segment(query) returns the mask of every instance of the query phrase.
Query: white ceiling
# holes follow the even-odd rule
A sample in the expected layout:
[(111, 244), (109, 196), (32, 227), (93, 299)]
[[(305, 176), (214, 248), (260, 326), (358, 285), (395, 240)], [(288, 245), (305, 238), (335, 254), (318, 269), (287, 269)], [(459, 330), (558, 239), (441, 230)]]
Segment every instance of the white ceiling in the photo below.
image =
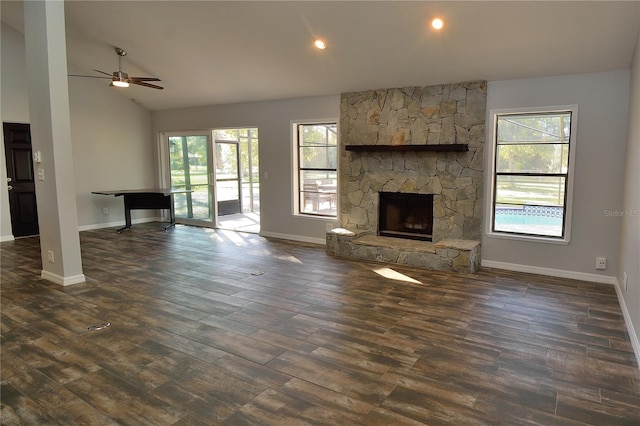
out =
[[(131, 75), (160, 77), (165, 91), (139, 87), (104, 89), (123, 91), (123, 96), (140, 99), (143, 105), (153, 110), (206, 105), (336, 94), (369, 89), (437, 84), (482, 79), (492, 81), (509, 79), (615, 70), (629, 67), (640, 27), (640, 1), (531, 1), (498, 2), (360, 1), (70, 1), (65, 4), (69, 72), (93, 74), (92, 68), (110, 72), (117, 70), (117, 57), (112, 47), (118, 46), (127, 50), (122, 69)], [(21, 3), (3, 0), (1, 4), (3, 21), (19, 31), (23, 28)], [(438, 33), (430, 29), (429, 20), (436, 15), (444, 18), (446, 27)], [(312, 48), (313, 37), (323, 37), (329, 44), (325, 51)], [(95, 79), (94, 84), (108, 86), (108, 80)]]

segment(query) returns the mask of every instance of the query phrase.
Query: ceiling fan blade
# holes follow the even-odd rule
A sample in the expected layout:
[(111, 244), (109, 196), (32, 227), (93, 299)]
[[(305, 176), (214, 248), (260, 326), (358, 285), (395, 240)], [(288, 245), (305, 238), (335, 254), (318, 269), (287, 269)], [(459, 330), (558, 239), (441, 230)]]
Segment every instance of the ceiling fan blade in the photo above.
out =
[(160, 79), (151, 77), (128, 77), (129, 81), (133, 80), (140, 81), (161, 81)]
[(142, 86), (156, 89), (163, 90), (164, 88), (160, 86), (139, 81), (133, 80), (129, 80), (129, 83), (138, 85)]
[(109, 73), (95, 69), (91, 69), (94, 71), (101, 73), (105, 75), (107, 75), (111, 77), (113, 77), (113, 74), (111, 73)]
[(112, 79), (112, 77), (93, 76), (86, 75), (69, 74), (68, 76), (76, 77), (91, 78), (108, 79)]

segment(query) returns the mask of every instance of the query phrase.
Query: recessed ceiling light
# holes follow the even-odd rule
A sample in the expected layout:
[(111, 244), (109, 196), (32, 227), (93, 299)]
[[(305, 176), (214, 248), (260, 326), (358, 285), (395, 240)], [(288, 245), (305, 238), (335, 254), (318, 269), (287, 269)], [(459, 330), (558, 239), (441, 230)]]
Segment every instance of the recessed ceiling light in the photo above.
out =
[(314, 46), (318, 49), (325, 49), (327, 46), (325, 41), (321, 39), (316, 39), (314, 42)]
[(435, 18), (431, 21), (431, 25), (434, 29), (438, 30), (442, 29), (444, 25), (444, 21), (440, 18)]

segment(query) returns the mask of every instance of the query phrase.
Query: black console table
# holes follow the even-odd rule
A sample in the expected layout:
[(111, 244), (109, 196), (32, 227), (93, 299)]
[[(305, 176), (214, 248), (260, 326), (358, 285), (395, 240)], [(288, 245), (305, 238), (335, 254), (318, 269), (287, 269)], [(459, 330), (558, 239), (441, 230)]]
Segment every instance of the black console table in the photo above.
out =
[(131, 218), (131, 210), (138, 209), (168, 209), (170, 212), (170, 224), (164, 228), (167, 230), (175, 226), (175, 215), (173, 199), (173, 195), (177, 193), (186, 193), (193, 192), (192, 190), (178, 189), (169, 189), (156, 188), (152, 189), (123, 190), (111, 191), (94, 191), (93, 194), (119, 196), (123, 196), (124, 200), (125, 220), (125, 226), (117, 230), (117, 234), (132, 227)]

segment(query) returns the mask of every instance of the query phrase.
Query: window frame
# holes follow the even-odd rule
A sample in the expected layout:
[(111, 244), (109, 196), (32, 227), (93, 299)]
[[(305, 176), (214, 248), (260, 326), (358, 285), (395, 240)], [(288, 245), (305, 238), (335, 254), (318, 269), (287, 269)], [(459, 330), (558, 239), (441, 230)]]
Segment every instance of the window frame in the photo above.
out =
[[(329, 119), (293, 120), (291, 122), (292, 168), (292, 202), (293, 210), (292, 214), (295, 216), (316, 219), (335, 221), (338, 217), (339, 205), (338, 189), (340, 154), (340, 141), (339, 120), (334, 118)], [(302, 211), (300, 203), (301, 193), (303, 186), (300, 181), (301, 171), (299, 154), (300, 152), (300, 126), (316, 126), (318, 125), (334, 125), (336, 128), (336, 168), (327, 168), (321, 170), (331, 171), (335, 171), (336, 175), (336, 213), (332, 215), (306, 212)]]
[[(488, 158), (488, 172), (487, 185), (488, 189), (486, 206), (485, 234), (489, 237), (515, 240), (567, 245), (571, 242), (572, 214), (573, 198), (578, 115), (578, 105), (564, 105), (560, 106), (525, 108), (495, 109), (490, 110), (490, 143), (487, 150)], [(538, 115), (556, 113), (569, 113), (571, 117), (569, 143), (568, 167), (566, 174), (564, 210), (564, 236), (549, 236), (494, 230), (495, 216), (497, 180), (498, 174), (496, 168), (498, 118), (502, 116), (513, 115)]]

